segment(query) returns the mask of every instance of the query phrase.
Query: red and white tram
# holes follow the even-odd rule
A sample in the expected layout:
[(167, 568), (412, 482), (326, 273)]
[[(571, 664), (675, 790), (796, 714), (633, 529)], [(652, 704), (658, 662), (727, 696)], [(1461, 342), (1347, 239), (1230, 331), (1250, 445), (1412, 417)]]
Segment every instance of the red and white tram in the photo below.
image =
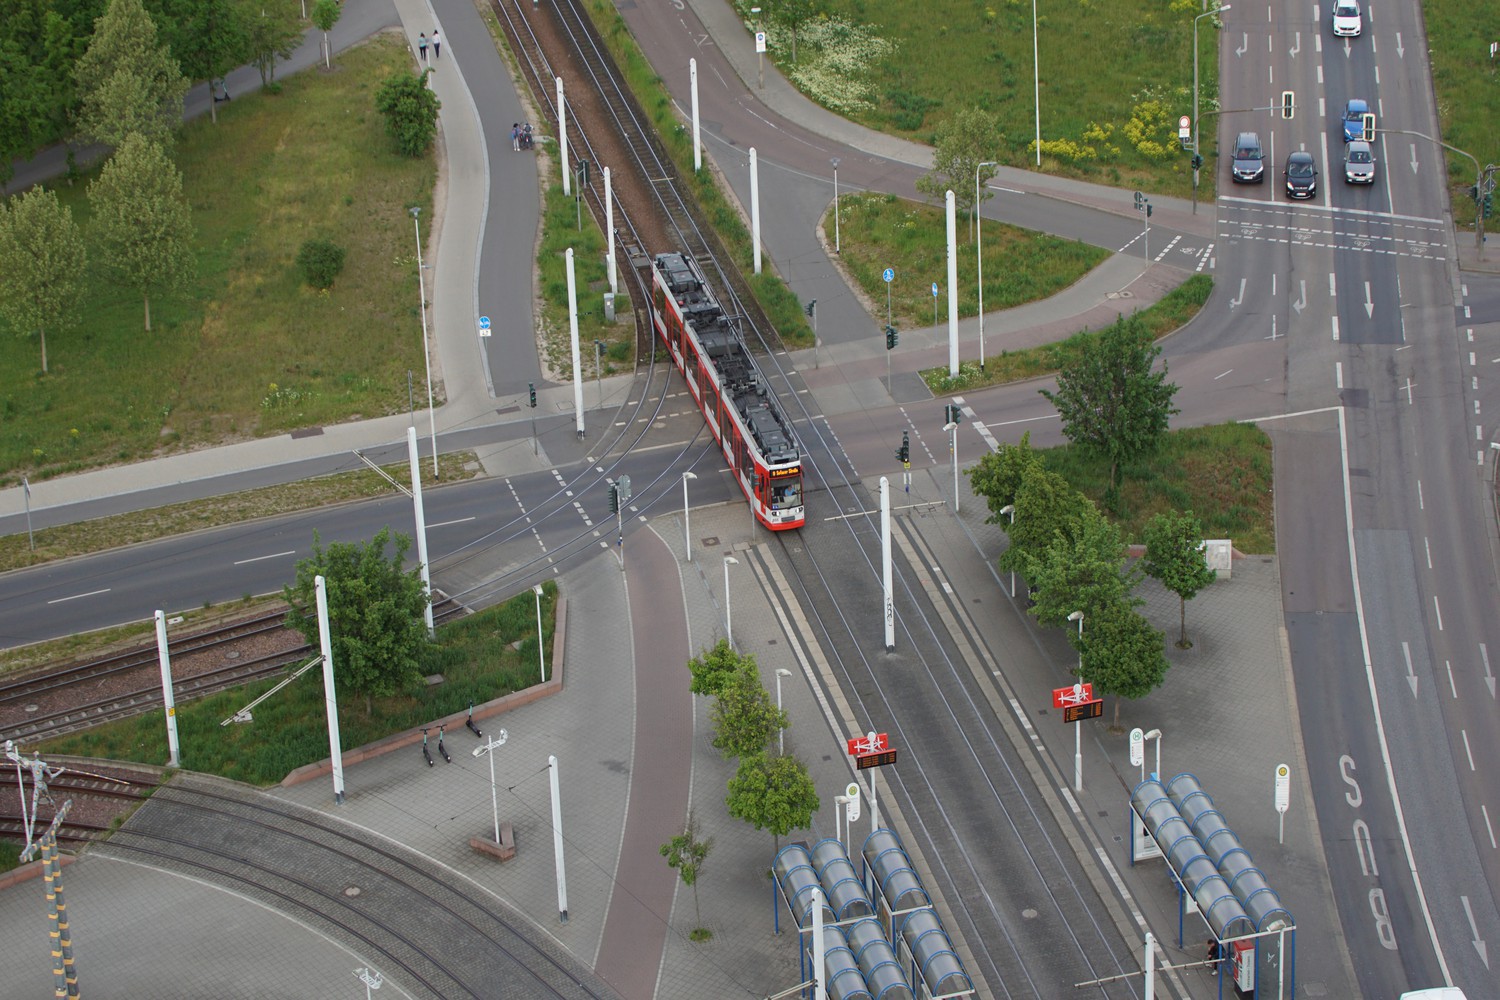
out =
[(652, 264), (655, 330), (683, 375), (757, 519), (772, 530), (796, 528), (804, 524), (803, 488), (799, 446), (788, 422), (733, 325), (717, 301), (696, 262), (681, 252), (658, 254)]

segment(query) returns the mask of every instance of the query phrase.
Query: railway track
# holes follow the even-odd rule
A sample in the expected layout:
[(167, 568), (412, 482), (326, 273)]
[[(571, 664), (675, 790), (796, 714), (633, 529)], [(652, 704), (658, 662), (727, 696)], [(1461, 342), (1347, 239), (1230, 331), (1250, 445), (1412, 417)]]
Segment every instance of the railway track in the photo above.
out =
[[(47, 780), (48, 798), (37, 804), (37, 826), (46, 827), (63, 801), (73, 801), (73, 807), (57, 831), (58, 840), (81, 847), (104, 839), (115, 827), (120, 816), (132, 810), (160, 784), (159, 774), (154, 770), (137, 770), (90, 761), (80, 763), (52, 760), (50, 764), (67, 769)], [(16, 772), (0, 770), (0, 839), (24, 843), (27, 833), (19, 811), (23, 799), (29, 803), (31, 782), (28, 778), (24, 792), (18, 793)]]

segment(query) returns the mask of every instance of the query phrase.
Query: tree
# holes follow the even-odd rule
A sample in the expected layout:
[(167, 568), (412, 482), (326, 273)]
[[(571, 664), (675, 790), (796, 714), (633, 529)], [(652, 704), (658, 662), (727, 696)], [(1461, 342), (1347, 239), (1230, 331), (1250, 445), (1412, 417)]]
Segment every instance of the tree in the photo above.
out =
[(0, 205), (0, 311), (19, 334), (29, 337), (34, 331), (40, 338), (42, 372), (49, 372), (45, 332), (61, 327), (74, 316), (83, 289), (82, 282), (86, 261), (85, 244), (69, 209), (61, 203), (53, 191), (35, 188)]
[(1185, 628), (1185, 603), (1216, 579), (1216, 572), (1208, 567), (1203, 551), (1202, 524), (1192, 511), (1158, 513), (1144, 527), (1146, 548), (1142, 562), (1146, 574), (1160, 581), (1170, 591), (1179, 595), (1181, 630), (1177, 646), (1182, 649), (1191, 648), (1192, 643), (1187, 640)]
[(428, 596), (420, 576), (420, 566), (407, 571), (402, 564), (412, 540), (385, 527), (366, 544), (332, 543), (324, 548), (315, 532), (311, 556), (297, 563), (295, 582), (283, 588), (283, 597), (290, 606), (286, 625), (302, 634), (311, 645), (320, 642), (316, 611), (315, 576), (325, 577), (334, 668), (340, 686), (365, 697), (367, 715), (371, 711), (373, 698), (396, 694), (421, 680), (420, 652), (427, 641), (424, 617)]
[(419, 74), (408, 71), (399, 71), (386, 78), (376, 93), (376, 108), (386, 116), (387, 131), (403, 154), (414, 157), (424, 154), (430, 146), (436, 133), (437, 117), (441, 104), (436, 95), (425, 83), (430, 69)]
[[(1082, 679), (1093, 684), (1096, 693), (1134, 699), (1142, 697), (1161, 684), (1170, 664), (1165, 655), (1163, 634), (1152, 627), (1144, 617), (1124, 602), (1110, 602), (1095, 608), (1092, 615), (1086, 619), (1081, 648)], [(1117, 699), (1114, 711), (1114, 725), (1118, 726), (1119, 704)]]
[[(214, 81), (223, 79), (232, 68), (251, 60), (249, 25), (251, 17), (258, 17), (243, 0), (157, 0), (158, 9), (162, 11), (161, 31), (184, 74), (191, 81), (210, 81), (211, 93)], [(210, 100), (211, 121), (217, 122), (217, 101)]]
[(158, 41), (156, 25), (139, 0), (110, 0), (109, 6), (96, 23), (93, 39), (74, 70), (81, 102), (77, 120), (78, 133), (87, 138), (119, 149), (130, 134), (139, 133), (160, 144), (168, 143), (182, 118), (182, 100), (188, 85), (168, 47)]
[(716, 732), (711, 744), (728, 758), (741, 758), (764, 754), (771, 737), (789, 724), (785, 712), (775, 706), (761, 681), (753, 660), (741, 664), (739, 670), (718, 692), (710, 717)]
[(303, 37), (296, 6), (287, 0), (265, 0), (259, 7), (258, 13), (249, 17), (246, 24), (248, 56), (260, 73), (263, 88), (273, 89), (276, 61), (289, 59)]
[(73, 91), (73, 65), (84, 49), (68, 22), (44, 0), (11, 0), (0, 6), (0, 188), (12, 177), (16, 161), (28, 159), (40, 148), (60, 137), (66, 129)]
[(145, 330), (150, 332), (150, 293), (155, 289), (177, 289), (187, 282), (195, 267), (190, 209), (182, 193), (182, 177), (163, 150), (138, 133), (128, 136), (87, 192), (93, 212), (93, 236), (106, 268), (121, 283), (141, 293), (145, 309)]
[[(955, 192), (955, 204), (959, 211), (970, 212), (976, 209), (974, 198), (976, 170), (981, 186), (985, 180), (995, 177), (995, 166), (979, 167), (981, 162), (994, 158), (1003, 137), (1000, 131), (998, 116), (977, 107), (960, 110), (939, 124), (934, 139), (934, 169), (916, 181), (917, 190), (939, 199), (950, 189)], [(987, 198), (992, 196), (981, 189), (981, 197)]]
[(325, 68), (331, 68), (331, 48), (328, 38), (328, 33), (339, 19), (343, 8), (338, 0), (316, 0), (311, 13), (311, 18), (314, 24), (323, 34), (322, 42), (325, 59)]
[(1033, 470), (1041, 467), (1041, 458), (1030, 445), (1028, 431), (1017, 444), (1001, 443), (996, 451), (985, 454), (968, 472), (974, 494), (985, 497), (991, 513), (988, 522), (1002, 524), (1009, 529), (1010, 521), (1009, 515), (1002, 515), (1001, 511), (1007, 506), (1013, 506), (1025, 477)]
[(1093, 502), (1081, 494), (1063, 477), (1044, 468), (1039, 463), (1027, 470), (1015, 495), (1016, 516), (1013, 525), (1009, 525), (1010, 545), (997, 562), (1001, 569), (1025, 572), (1027, 554), (1039, 555), (1053, 544), (1059, 534), (1070, 539), (1075, 536), (1084, 518), (1098, 515)]
[(1030, 609), (1040, 623), (1051, 626), (1063, 626), (1072, 612), (1082, 611), (1088, 624), (1101, 607), (1111, 604), (1139, 604), (1130, 595), (1141, 574), (1138, 568), (1127, 569), (1127, 552), (1119, 529), (1091, 506), (1071, 534), (1058, 531), (1050, 545), (1041, 550), (1026, 550), (1023, 573), (1035, 591), (1035, 603)]
[(814, 785), (803, 763), (792, 755), (767, 758), (763, 753), (742, 758), (736, 774), (729, 782), (726, 804), (730, 815), (750, 823), (758, 830), (771, 829), (775, 846), (779, 850), (779, 837), (789, 834), (792, 830), (809, 827), (820, 802)]
[(702, 928), (701, 913), (696, 885), (702, 867), (713, 846), (713, 839), (699, 840), (695, 817), (689, 812), (684, 833), (674, 837), (668, 842), (660, 846), (660, 852), (670, 867), (678, 871), (681, 881), (692, 889), (695, 907), (695, 928), (690, 936), (694, 940), (703, 940), (709, 936), (709, 932)]
[(797, 34), (801, 27), (819, 13), (819, 0), (762, 0), (767, 4), (769, 15), (772, 21), (787, 28), (791, 37), (791, 51), (793, 63), (797, 62)]
[(718, 641), (716, 645), (704, 651), (700, 656), (689, 661), (687, 665), (691, 675), (690, 691), (696, 695), (716, 695), (733, 682), (744, 667), (756, 671), (754, 655), (742, 656), (733, 650), (726, 638)]
[(1095, 336), (1085, 338), (1080, 357), (1058, 374), (1058, 391), (1039, 390), (1056, 407), (1062, 419), (1064, 435), (1077, 446), (1109, 461), (1111, 496), (1118, 487), (1120, 465), (1155, 449), (1167, 430), (1170, 416), (1180, 411), (1171, 404), (1178, 386), (1168, 382), (1165, 363), (1160, 372), (1152, 372), (1152, 365), (1161, 350), (1137, 315), (1119, 320)]

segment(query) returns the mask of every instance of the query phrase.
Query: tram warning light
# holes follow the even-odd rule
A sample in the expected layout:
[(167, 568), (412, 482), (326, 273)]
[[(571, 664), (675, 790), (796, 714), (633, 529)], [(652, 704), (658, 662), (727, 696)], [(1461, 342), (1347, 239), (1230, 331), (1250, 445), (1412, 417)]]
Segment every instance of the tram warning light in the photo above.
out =
[(609, 489), (609, 508), (611, 514), (619, 514), (620, 502), (618, 486), (612, 484)]
[(535, 408), (537, 404), (536, 390), (534, 382), (528, 383), (529, 395), (529, 405), (531, 408)]
[(1294, 91), (1287, 90), (1282, 92), (1282, 103), (1281, 108), (1282, 114), (1282, 118), (1289, 120), (1294, 117)]
[(1371, 142), (1375, 141), (1376, 125), (1376, 117), (1374, 113), (1366, 113), (1362, 115), (1362, 137), (1364, 141)]
[(909, 432), (903, 430), (902, 435), (902, 442), (896, 453), (896, 457), (904, 464), (909, 464), (910, 458)]

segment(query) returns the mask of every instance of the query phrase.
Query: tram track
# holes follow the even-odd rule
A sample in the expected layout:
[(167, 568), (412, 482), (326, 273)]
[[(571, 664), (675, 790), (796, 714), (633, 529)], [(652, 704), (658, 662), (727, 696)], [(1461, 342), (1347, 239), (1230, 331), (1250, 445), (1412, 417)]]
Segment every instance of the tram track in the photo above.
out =
[(161, 787), (95, 853), (202, 879), (265, 903), (314, 927), (374, 961), (414, 997), (557, 998), (564, 1000), (605, 1000), (616, 996), (606, 983), (569, 956), (565, 949), (491, 894), (422, 855), (312, 810), (234, 785), (186, 774)]

